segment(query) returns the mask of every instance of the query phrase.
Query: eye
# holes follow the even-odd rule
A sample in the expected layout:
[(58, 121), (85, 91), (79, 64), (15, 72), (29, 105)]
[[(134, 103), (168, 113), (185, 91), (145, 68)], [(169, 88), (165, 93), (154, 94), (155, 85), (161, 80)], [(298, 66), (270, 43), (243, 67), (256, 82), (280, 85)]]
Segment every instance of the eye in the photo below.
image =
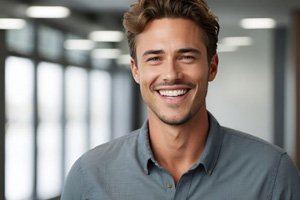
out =
[(189, 60), (194, 59), (194, 57), (192, 56), (182, 56), (182, 59)]
[(194, 56), (190, 55), (183, 55), (179, 57), (179, 60), (185, 62), (185, 63), (189, 63), (193, 62), (196, 58)]
[(147, 61), (155, 61), (159, 60), (159, 57), (150, 57), (152, 58), (148, 58)]
[(161, 58), (157, 56), (153, 57), (150, 57), (146, 59), (146, 62), (152, 64), (156, 64), (160, 62), (161, 60)]

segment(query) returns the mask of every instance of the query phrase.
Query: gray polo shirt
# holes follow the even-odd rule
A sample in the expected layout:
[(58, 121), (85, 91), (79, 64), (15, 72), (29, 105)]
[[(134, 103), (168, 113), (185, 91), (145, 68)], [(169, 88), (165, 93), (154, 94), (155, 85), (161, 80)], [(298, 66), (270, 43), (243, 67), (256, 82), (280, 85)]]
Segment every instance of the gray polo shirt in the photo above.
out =
[(67, 178), (62, 196), (62, 200), (165, 200), (197, 200), (201, 199), (208, 200), (300, 200), (300, 178), (296, 168), (286, 152), (255, 137), (227, 128), (221, 127), (215, 119), (209, 113), (210, 128), (204, 151), (197, 161), (181, 178), (176, 186), (170, 174), (158, 164), (153, 156), (149, 142), (147, 121), (140, 129), (120, 138), (99, 146), (83, 155), (73, 166)]

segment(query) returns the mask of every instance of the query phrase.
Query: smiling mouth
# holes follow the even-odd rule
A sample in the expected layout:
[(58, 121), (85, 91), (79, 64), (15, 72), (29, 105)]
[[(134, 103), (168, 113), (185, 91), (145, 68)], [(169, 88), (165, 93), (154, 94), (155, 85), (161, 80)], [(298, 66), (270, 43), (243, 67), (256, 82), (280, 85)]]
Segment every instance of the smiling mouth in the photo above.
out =
[(159, 90), (158, 92), (161, 96), (168, 97), (174, 97), (181, 96), (185, 95), (188, 91), (188, 89), (180, 89), (176, 90)]

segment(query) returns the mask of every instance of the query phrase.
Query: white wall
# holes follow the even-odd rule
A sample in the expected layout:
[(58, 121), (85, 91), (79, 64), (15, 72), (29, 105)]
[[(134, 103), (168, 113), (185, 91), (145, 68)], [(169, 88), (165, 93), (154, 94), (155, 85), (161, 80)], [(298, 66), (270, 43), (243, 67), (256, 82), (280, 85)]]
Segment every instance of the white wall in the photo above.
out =
[(244, 30), (236, 28), (222, 28), (220, 38), (227, 36), (249, 36), (253, 38), (253, 43), (251, 46), (241, 47), (238, 51), (229, 53), (219, 53), (219, 70), (215, 81), (211, 82), (208, 91), (207, 103), (208, 109), (217, 119), (221, 125), (240, 130), (262, 138), (270, 142), (273, 140), (272, 126), (273, 120), (273, 90), (272, 43), (273, 38), (272, 31), (268, 30)]
[(290, 31), (289, 39), (288, 41), (287, 50), (288, 54), (287, 59), (285, 75), (285, 137), (285, 141), (284, 145), (286, 150), (291, 157), (295, 159), (296, 155), (296, 138), (296, 103), (296, 88), (295, 81), (296, 83), (295, 66), (295, 55), (293, 42), (292, 40), (294, 36), (292, 35), (294, 31)]

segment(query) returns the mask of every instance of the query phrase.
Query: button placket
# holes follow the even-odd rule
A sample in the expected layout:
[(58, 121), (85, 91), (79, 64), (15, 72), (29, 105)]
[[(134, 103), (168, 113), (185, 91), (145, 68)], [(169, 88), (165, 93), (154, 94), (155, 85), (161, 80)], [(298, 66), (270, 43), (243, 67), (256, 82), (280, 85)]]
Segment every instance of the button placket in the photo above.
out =
[(195, 172), (194, 170), (186, 173), (181, 177), (177, 185), (176, 186), (176, 193), (174, 197), (174, 200), (177, 200), (188, 199), (189, 194), (190, 190), (190, 185), (191, 187), (193, 177), (194, 177)]

